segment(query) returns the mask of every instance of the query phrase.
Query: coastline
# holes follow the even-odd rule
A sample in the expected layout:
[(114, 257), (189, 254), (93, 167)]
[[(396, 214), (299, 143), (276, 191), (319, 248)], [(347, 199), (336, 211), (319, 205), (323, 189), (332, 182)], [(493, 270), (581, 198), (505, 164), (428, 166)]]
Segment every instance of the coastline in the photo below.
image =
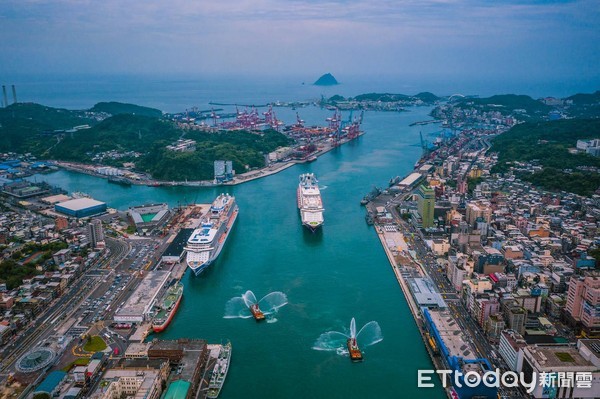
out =
[[(276, 174), (294, 165), (310, 162), (306, 159), (300, 160), (291, 160), (284, 162), (271, 164), (259, 169), (247, 172), (234, 176), (233, 181), (220, 184), (215, 183), (211, 180), (189, 181), (165, 181), (153, 179), (137, 180), (127, 179), (127, 181), (133, 185), (160, 186), (176, 186), (201, 187), (234, 186)], [(95, 172), (94, 168), (101, 165), (93, 166), (88, 164), (51, 160), (49, 162), (53, 165), (60, 168), (101, 178), (108, 179), (113, 176), (104, 175)], [(336, 147), (329, 142), (325, 143), (323, 147), (314, 152), (311, 156), (317, 158), (334, 149), (355, 139), (342, 138)], [(356, 139), (357, 139), (366, 133), (360, 131)]]

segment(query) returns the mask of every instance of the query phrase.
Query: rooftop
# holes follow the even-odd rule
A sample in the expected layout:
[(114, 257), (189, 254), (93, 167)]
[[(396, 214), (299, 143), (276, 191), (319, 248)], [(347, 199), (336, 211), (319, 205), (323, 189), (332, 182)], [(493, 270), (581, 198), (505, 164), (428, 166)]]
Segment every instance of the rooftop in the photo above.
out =
[(67, 375), (67, 373), (63, 371), (52, 371), (42, 382), (37, 388), (34, 392), (41, 392), (52, 393), (63, 380)]
[(182, 380), (178, 380), (171, 383), (168, 388), (163, 399), (185, 399), (189, 390), (191, 386), (190, 382)]
[(149, 271), (144, 279), (115, 316), (115, 321), (117, 317), (141, 317), (144, 313), (148, 311), (156, 296), (170, 275), (170, 271)]
[(475, 353), (466, 338), (461, 327), (451, 315), (449, 311), (428, 311), (441, 337), (451, 356), (461, 357), (466, 360), (472, 360), (476, 359)]
[(583, 358), (575, 347), (563, 346), (531, 346), (525, 349), (541, 367), (541, 369), (547, 370), (560, 371), (560, 368), (582, 368), (581, 372), (591, 367), (593, 372), (595, 368), (592, 363)]
[(99, 201), (89, 198), (78, 198), (80, 199), (75, 199), (59, 203), (55, 205), (61, 207), (74, 211), (82, 210), (88, 208), (103, 205), (107, 205), (103, 202)]
[(410, 278), (406, 279), (409, 284), (413, 296), (420, 306), (436, 306), (440, 308), (445, 308), (446, 304), (440, 294), (436, 289), (431, 280), (424, 278)]

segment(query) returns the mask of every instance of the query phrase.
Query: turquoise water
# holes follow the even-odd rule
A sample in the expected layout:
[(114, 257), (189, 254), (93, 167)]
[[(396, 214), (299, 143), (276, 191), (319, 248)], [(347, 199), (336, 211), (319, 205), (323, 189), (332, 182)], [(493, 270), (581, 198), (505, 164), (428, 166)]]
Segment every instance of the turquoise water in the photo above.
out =
[[(218, 260), (199, 278), (187, 272), (183, 279), (185, 290), (181, 306), (173, 321), (161, 338), (193, 337), (215, 342), (233, 341), (233, 358), (231, 368), (222, 394), (222, 398), (255, 397), (282, 398), (412, 398), (422, 394), (431, 399), (446, 397), (441, 390), (417, 390), (417, 369), (432, 369), (431, 364), (399, 286), (373, 228), (366, 225), (360, 199), (375, 185), (386, 186), (390, 177), (409, 172), (420, 153), (419, 130), (427, 137), (439, 127), (429, 125), (409, 127), (409, 123), (427, 119), (428, 108), (417, 108), (405, 113), (365, 113), (363, 128), (368, 133), (357, 140), (326, 154), (313, 163), (294, 166), (278, 174), (234, 187), (220, 188), (154, 188), (142, 186), (127, 187), (110, 184), (105, 180), (71, 172), (61, 171), (38, 177), (71, 191), (84, 191), (118, 209), (149, 202), (167, 202), (171, 205), (193, 202), (208, 203), (222, 190), (236, 195), (240, 210), (238, 220)], [(310, 349), (321, 334), (329, 330), (344, 331), (354, 316), (359, 328), (373, 319), (381, 326), (384, 340), (364, 350), (365, 362), (353, 365), (346, 356)], [(290, 302), (279, 310), (274, 323), (257, 323), (252, 319), (224, 319), (225, 304), (232, 297), (241, 295), (251, 289), (259, 298), (272, 291), (283, 291)], [(296, 204), (296, 190), (299, 173), (315, 172), (320, 181), (325, 212), (325, 224), (322, 233), (311, 234), (301, 227)], [(302, 109), (304, 119), (320, 121), (330, 112), (313, 108)]]

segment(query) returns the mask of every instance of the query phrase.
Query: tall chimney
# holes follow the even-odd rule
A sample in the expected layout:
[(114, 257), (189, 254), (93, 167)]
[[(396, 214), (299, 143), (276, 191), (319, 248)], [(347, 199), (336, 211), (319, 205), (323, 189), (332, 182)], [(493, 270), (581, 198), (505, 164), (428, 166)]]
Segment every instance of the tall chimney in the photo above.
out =
[(13, 104), (16, 104), (17, 102), (16, 89), (14, 83), (12, 86), (13, 102)]
[(3, 98), (4, 102), (3, 103), (4, 107), (6, 107), (8, 106), (8, 102), (7, 95), (6, 86), (4, 85), (2, 86), (3, 92)]

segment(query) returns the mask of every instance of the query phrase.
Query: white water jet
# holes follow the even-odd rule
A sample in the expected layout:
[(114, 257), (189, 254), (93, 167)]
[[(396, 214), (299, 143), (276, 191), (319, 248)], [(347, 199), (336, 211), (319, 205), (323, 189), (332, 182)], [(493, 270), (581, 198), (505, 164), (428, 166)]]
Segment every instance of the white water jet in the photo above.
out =
[(252, 316), (249, 310), (250, 306), (257, 304), (263, 313), (267, 316), (276, 313), (278, 309), (287, 304), (287, 297), (284, 293), (277, 291), (269, 293), (259, 300), (251, 290), (247, 290), (242, 296), (231, 298), (226, 304), (224, 318), (251, 318)]
[(356, 338), (358, 346), (362, 348), (375, 344), (383, 340), (382, 330), (376, 321), (371, 321), (366, 324), (356, 333), (356, 322), (354, 318), (352, 318), (350, 324), (348, 333), (336, 331), (329, 331), (320, 335), (313, 346), (313, 349), (324, 351), (336, 351), (337, 354), (342, 355), (347, 355), (346, 344), (348, 338)]

